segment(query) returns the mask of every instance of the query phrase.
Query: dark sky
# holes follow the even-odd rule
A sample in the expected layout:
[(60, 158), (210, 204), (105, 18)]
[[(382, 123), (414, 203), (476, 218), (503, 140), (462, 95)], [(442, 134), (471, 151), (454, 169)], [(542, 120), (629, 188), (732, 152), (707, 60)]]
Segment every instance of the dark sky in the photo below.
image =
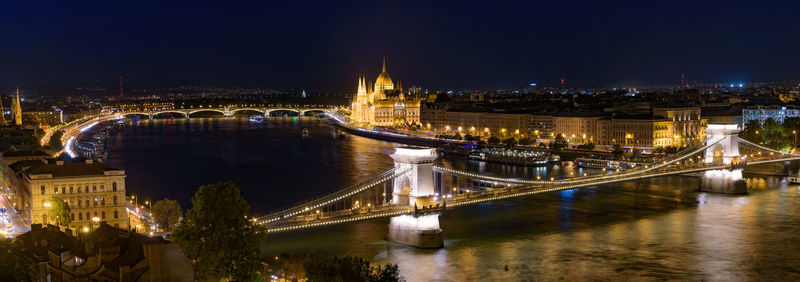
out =
[(494, 88), (515, 87), (531, 82), (555, 86), (563, 73), (571, 86), (610, 86), (678, 83), (680, 72), (685, 72), (689, 79), (705, 82), (791, 80), (800, 78), (800, 35), (799, 4), (764, 1), (742, 3), (701, 1), (535, 1), (513, 2), (485, 1), (376, 1), (361, 2), (337, 1), (287, 1), (234, 4), (229, 1), (198, 1), (168, 4), (139, 1), (59, 1), (55, 2), (9, 1), (0, 6), (0, 88), (114, 84), (122, 74), (134, 86), (138, 82), (201, 81), (223, 86), (309, 89), (314, 90), (355, 90), (357, 75), (364, 74), (372, 81), (379, 71), (381, 58), (386, 55), (390, 75), (405, 86), (417, 85), (429, 88)]

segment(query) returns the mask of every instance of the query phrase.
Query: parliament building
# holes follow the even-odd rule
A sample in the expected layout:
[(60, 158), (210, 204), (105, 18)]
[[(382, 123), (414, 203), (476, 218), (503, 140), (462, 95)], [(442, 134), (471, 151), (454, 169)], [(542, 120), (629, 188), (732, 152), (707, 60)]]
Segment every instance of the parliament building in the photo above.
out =
[(402, 85), (398, 83), (396, 87), (386, 71), (386, 65), (384, 59), (382, 71), (376, 79), (374, 86), (370, 89), (366, 80), (363, 76), (358, 79), (358, 89), (351, 106), (350, 122), (363, 126), (400, 127), (414, 125), (419, 125), (420, 119), (420, 99), (417, 97), (410, 97), (402, 90)]

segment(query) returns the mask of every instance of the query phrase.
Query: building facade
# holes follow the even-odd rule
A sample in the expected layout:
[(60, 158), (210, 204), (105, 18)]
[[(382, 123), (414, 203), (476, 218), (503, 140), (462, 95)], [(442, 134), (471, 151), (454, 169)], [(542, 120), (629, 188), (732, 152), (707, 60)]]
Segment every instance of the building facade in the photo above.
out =
[(757, 121), (761, 123), (770, 118), (782, 124), (786, 118), (793, 117), (800, 117), (800, 109), (793, 106), (777, 106), (779, 105), (763, 106), (753, 106), (742, 109), (742, 123), (745, 124), (750, 121)]
[(708, 120), (704, 120), (701, 116), (701, 108), (697, 107), (684, 107), (680, 108), (653, 108), (653, 116), (657, 117), (661, 117), (673, 123), (673, 130), (672, 134), (673, 142), (673, 146), (688, 146), (693, 145), (705, 139), (705, 126)]
[(62, 161), (52, 161), (29, 169), (24, 175), (24, 182), (31, 195), (31, 219), (34, 224), (54, 224), (54, 220), (50, 218), (49, 209), (53, 201), (61, 200), (67, 202), (71, 209), (69, 228), (77, 230), (86, 228), (90, 229), (100, 221), (104, 221), (112, 226), (124, 229), (129, 229), (128, 213), (126, 211), (125, 184), (125, 171), (108, 167), (104, 164), (90, 160), (84, 162), (66, 163)]
[(568, 143), (577, 144), (596, 143), (597, 135), (597, 122), (603, 117), (597, 116), (587, 116), (583, 117), (571, 116), (553, 116), (553, 130), (549, 139), (554, 139), (556, 136), (561, 135), (566, 139)]
[(646, 119), (626, 118), (624, 119), (604, 119), (598, 121), (598, 128), (599, 136), (597, 144), (612, 146), (618, 144), (627, 147), (644, 150), (649, 150), (654, 148), (672, 146), (674, 145), (675, 139), (673, 135), (674, 129), (674, 122), (664, 119)]
[(443, 109), (429, 108), (425, 108), (424, 120), (421, 120), (423, 128), (441, 134), (456, 134), (478, 136), (483, 138), (496, 137), (504, 139), (512, 137), (517, 138), (522, 138), (528, 136), (528, 131), (529, 115), (525, 114), (473, 112), (447, 111)]
[(364, 77), (358, 78), (358, 89), (351, 106), (351, 110), (350, 121), (358, 125), (365, 126), (398, 127), (403, 126), (416, 125), (420, 125), (420, 101), (418, 97), (412, 97), (408, 96), (403, 92), (402, 85), (396, 86), (386, 71), (386, 65), (384, 60), (382, 70), (371, 89)]

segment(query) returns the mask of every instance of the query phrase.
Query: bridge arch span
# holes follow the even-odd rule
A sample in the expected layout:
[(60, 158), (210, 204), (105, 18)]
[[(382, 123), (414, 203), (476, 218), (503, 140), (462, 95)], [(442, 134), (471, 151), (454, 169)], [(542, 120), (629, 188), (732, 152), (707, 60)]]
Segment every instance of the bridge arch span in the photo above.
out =
[(260, 113), (265, 114), (265, 110), (264, 109), (252, 108), (239, 108), (235, 109), (232, 109), (231, 112), (236, 113), (236, 112), (249, 111), (259, 112)]
[(297, 114), (298, 115), (302, 115), (303, 111), (297, 109), (287, 108), (274, 108), (272, 109), (268, 109), (265, 115), (270, 115), (274, 112), (278, 112), (282, 111), (287, 112), (292, 112)]
[(314, 113), (321, 114), (326, 112), (328, 110), (324, 109), (310, 109), (302, 111), (301, 115), (305, 116), (309, 114), (310, 113)]
[(201, 108), (199, 109), (197, 109), (189, 111), (187, 116), (200, 112), (217, 112), (222, 114), (225, 115), (225, 113), (224, 111), (220, 109), (209, 108), (205, 109)]
[(156, 116), (159, 115), (167, 113), (174, 113), (179, 114), (185, 117), (189, 117), (188, 116), (185, 112), (173, 110), (165, 110), (167, 111), (162, 111), (154, 112), (151, 114), (151, 118)]
[(128, 112), (126, 113), (121, 113), (122, 116), (147, 116), (148, 118), (152, 118), (151, 117), (150, 113), (142, 112)]

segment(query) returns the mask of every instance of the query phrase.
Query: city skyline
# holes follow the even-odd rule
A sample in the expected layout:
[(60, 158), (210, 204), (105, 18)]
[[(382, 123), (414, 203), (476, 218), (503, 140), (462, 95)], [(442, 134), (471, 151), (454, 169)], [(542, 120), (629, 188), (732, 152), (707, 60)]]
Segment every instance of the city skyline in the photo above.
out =
[(0, 21), (0, 34), (9, 41), (0, 48), (0, 86), (32, 88), (54, 86), (77, 86), (116, 81), (121, 74), (128, 81), (195, 81), (224, 86), (259, 87), (279, 89), (301, 88), (313, 91), (354, 91), (351, 81), (357, 76), (378, 74), (382, 57), (404, 85), (436, 89), (490, 89), (511, 88), (532, 83), (556, 87), (564, 77), (568, 86), (583, 87), (666, 85), (679, 85), (681, 73), (686, 73), (686, 81), (715, 83), (796, 80), (800, 72), (791, 66), (800, 58), (793, 50), (800, 45), (800, 39), (791, 36), (798, 24), (792, 22), (789, 5), (722, 5), (711, 3), (657, 3), (611, 4), (578, 1), (573, 3), (482, 5), (476, 2), (402, 3), (363, 2), (342, 5), (326, 3), (303, 5), (293, 3), (217, 6), (209, 2), (170, 5), (70, 4), (54, 3), (46, 9), (23, 3), (12, 3), (9, 8), (16, 12)]

